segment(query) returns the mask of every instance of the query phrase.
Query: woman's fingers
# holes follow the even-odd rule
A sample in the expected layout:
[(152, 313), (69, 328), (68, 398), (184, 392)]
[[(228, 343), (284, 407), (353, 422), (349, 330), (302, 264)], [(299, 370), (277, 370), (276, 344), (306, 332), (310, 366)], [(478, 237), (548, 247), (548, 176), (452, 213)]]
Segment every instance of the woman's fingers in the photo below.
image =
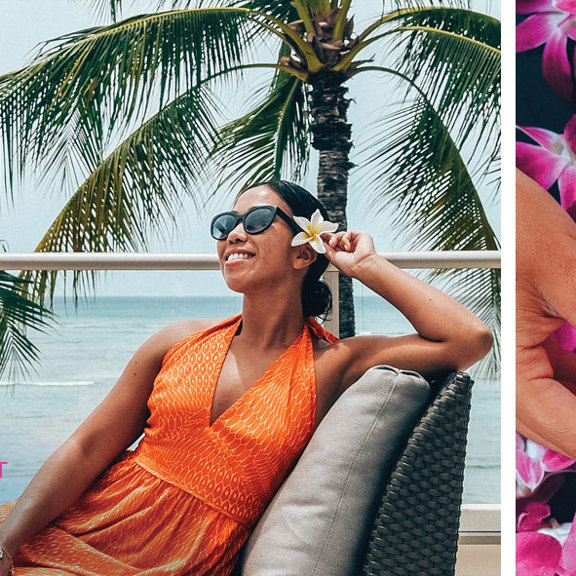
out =
[[(516, 357), (517, 363), (517, 376), (516, 413), (519, 431), (536, 441), (571, 458), (576, 458), (576, 427), (573, 422), (576, 411), (576, 396), (559, 381), (546, 348), (542, 345), (529, 348), (518, 348)], [(560, 354), (552, 359), (564, 362), (564, 354)], [(562, 364), (562, 370), (571, 368), (568, 364)], [(545, 344), (550, 348), (550, 341)]]
[(343, 231), (331, 235), (327, 242), (332, 248), (344, 250), (348, 251), (352, 245), (352, 238), (354, 233), (350, 231)]
[(559, 381), (549, 378), (526, 380), (517, 383), (517, 400), (516, 411), (520, 432), (548, 447), (576, 460), (576, 428), (574, 424), (574, 416), (576, 412), (576, 396)]

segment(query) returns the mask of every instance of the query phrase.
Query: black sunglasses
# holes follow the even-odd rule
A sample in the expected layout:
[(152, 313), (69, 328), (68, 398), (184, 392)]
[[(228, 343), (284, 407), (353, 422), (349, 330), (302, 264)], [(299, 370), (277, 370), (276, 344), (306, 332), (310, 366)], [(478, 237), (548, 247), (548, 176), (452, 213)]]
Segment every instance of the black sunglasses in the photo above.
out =
[(266, 205), (253, 207), (243, 214), (239, 214), (233, 211), (220, 213), (212, 219), (210, 229), (212, 237), (217, 240), (226, 240), (231, 232), (235, 229), (239, 222), (242, 222), (245, 231), (249, 234), (254, 235), (259, 234), (267, 230), (272, 224), (276, 216), (280, 216), (291, 228), (294, 233), (301, 231), (299, 226), (295, 223), (293, 219), (284, 212), (277, 206)]

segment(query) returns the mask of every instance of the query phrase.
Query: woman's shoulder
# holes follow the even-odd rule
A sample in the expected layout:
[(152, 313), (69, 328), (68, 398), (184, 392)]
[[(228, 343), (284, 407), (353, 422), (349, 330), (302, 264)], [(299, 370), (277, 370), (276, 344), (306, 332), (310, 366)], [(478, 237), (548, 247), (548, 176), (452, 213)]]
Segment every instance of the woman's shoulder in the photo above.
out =
[(223, 321), (222, 319), (203, 319), (201, 320), (183, 320), (170, 324), (154, 334), (146, 343), (149, 353), (161, 361), (175, 348), (195, 335), (199, 334), (217, 325)]

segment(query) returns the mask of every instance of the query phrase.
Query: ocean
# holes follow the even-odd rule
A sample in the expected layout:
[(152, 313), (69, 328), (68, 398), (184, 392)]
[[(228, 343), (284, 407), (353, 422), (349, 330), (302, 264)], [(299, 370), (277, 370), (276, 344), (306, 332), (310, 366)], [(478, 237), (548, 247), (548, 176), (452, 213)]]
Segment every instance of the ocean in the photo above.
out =
[[(241, 301), (238, 296), (223, 297), (100, 297), (95, 300), (81, 300), (76, 311), (71, 300), (55, 299), (55, 309), (58, 314), (58, 325), (46, 334), (34, 335), (34, 340), (42, 352), (42, 362), (26, 380), (0, 382), (0, 503), (17, 498), (45, 460), (63, 442), (106, 395), (136, 349), (150, 336), (171, 322), (189, 318), (224, 318), (241, 312)], [(480, 378), (473, 367), (469, 371), (476, 382), (473, 391), (472, 409), (464, 491), (464, 503), (498, 503), (500, 499), (500, 380)], [(380, 298), (362, 295), (356, 299), (357, 329), (358, 334), (385, 334), (391, 336), (405, 334), (413, 331), (405, 318), (391, 306)]]

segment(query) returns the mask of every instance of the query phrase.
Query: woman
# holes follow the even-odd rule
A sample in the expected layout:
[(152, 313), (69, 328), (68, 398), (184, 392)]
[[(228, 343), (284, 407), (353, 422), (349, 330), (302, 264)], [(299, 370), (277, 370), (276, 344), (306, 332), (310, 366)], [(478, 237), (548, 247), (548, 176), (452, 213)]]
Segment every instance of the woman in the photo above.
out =
[[(307, 236), (296, 223), (299, 216), (310, 219), (316, 210), (327, 216), (319, 202), (304, 189), (286, 182), (272, 181), (249, 188), (237, 198), (233, 212), (214, 217), (211, 234), (218, 240), (218, 257), (227, 286), (244, 295), (242, 315), (225, 320), (179, 322), (157, 333), (139, 349), (108, 396), (41, 469), (17, 503), (0, 507), (0, 542), (5, 556), (0, 562), (0, 576), (8, 575), (13, 557), (17, 575), (68, 574), (225, 575), (231, 571), (238, 553), (258, 518), (303, 449), (317, 425), (340, 394), (373, 365), (384, 363), (430, 375), (448, 370), (466, 368), (488, 352), (492, 337), (481, 321), (448, 296), (401, 271), (376, 254), (369, 234), (350, 232)], [(416, 328), (417, 334), (398, 338), (366, 337), (338, 340), (323, 330), (311, 317), (324, 314), (331, 303), (328, 289), (319, 279), (330, 261), (344, 273), (356, 278), (400, 309)], [(145, 430), (145, 436), (134, 453), (125, 451)], [(45, 571), (37, 566), (56, 567), (58, 572)]]

